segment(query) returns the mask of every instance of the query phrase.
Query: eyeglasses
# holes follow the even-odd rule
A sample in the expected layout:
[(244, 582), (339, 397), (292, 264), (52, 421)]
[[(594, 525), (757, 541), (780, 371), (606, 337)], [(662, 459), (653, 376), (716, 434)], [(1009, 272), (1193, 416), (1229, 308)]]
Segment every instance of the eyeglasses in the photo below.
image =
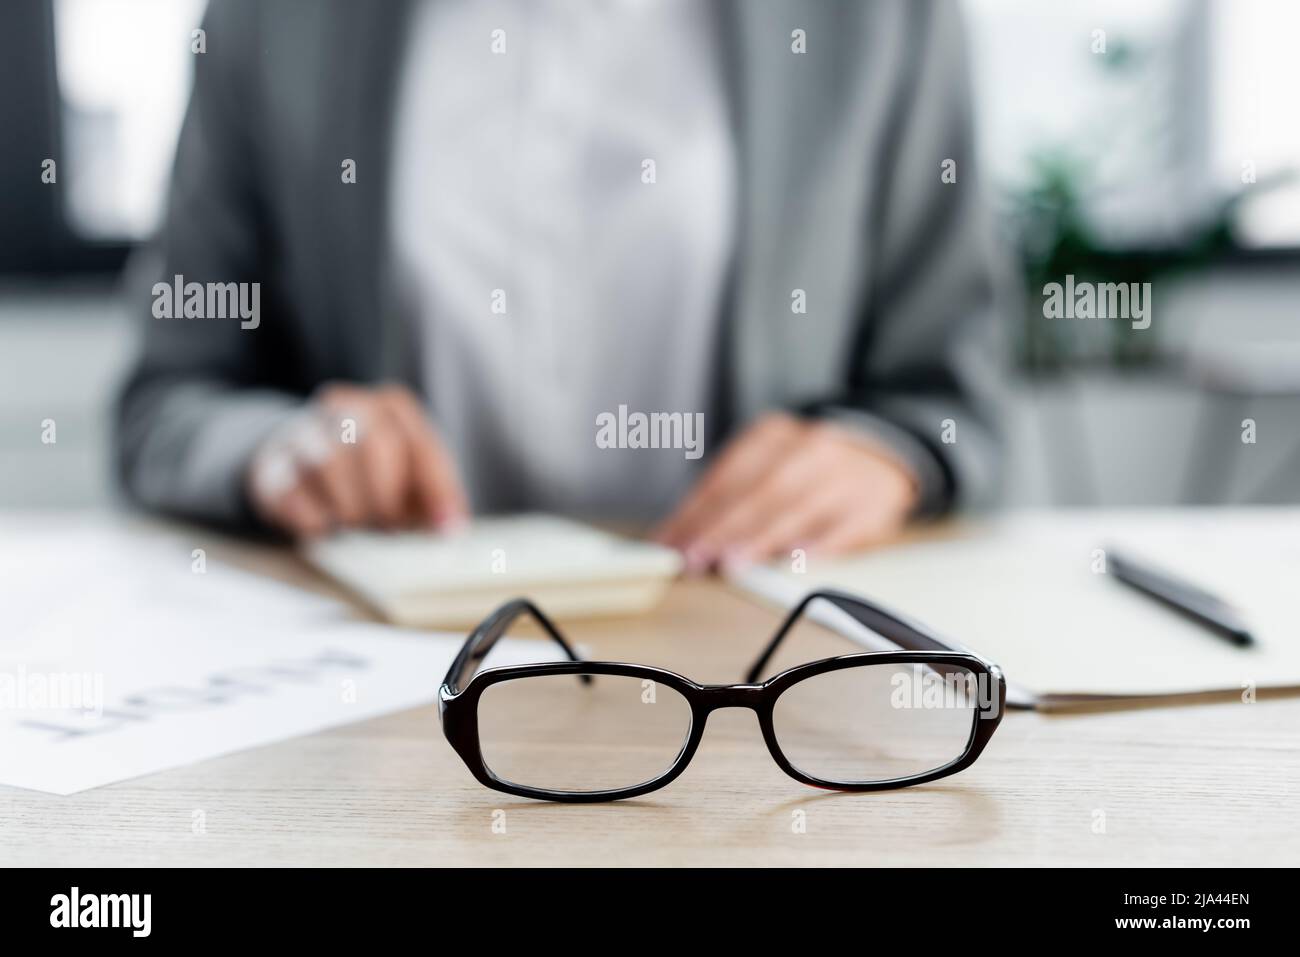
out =
[[(702, 685), (673, 672), (637, 664), (581, 660), (551, 621), (525, 598), (502, 605), (469, 635), (440, 688), (439, 709), (444, 735), (478, 781), (490, 788), (519, 796), (563, 802), (598, 802), (639, 796), (663, 787), (680, 775), (695, 754), (712, 711), (734, 707), (754, 710), (772, 758), (788, 775), (810, 786), (847, 791), (883, 790), (920, 784), (960, 772), (975, 761), (1000, 723), (1007, 689), (1000, 668), (972, 654), (954, 649), (918, 626), (859, 598), (830, 590), (808, 594), (784, 621), (740, 684)], [(758, 678), (787, 634), (800, 621), (812, 621), (838, 631), (865, 628), (902, 649), (831, 657), (792, 667), (760, 683)], [(568, 660), (479, 670), (478, 666), (511, 625), (528, 616), (558, 644)]]

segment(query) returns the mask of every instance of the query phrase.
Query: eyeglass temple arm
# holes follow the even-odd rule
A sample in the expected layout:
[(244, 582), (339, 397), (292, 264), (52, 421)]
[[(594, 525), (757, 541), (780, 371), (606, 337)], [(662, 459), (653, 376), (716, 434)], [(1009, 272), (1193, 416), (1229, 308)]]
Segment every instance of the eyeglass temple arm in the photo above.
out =
[[(464, 683), (473, 675), (499, 639), (503, 636), (510, 625), (523, 615), (528, 615), (538, 622), (549, 637), (559, 645), (569, 660), (580, 663), (581, 659), (562, 635), (558, 628), (529, 600), (519, 597), (500, 607), (487, 618), (469, 635), (449, 669), (444, 681), (453, 693), (460, 691)], [(585, 674), (578, 676), (583, 683), (590, 683), (591, 677)]]
[(773, 637), (749, 670), (744, 679), (746, 683), (755, 683), (787, 634), (813, 601), (823, 599), (855, 621), (905, 650), (920, 651), (954, 651), (958, 650), (892, 614), (860, 598), (829, 590), (809, 592), (787, 616)]

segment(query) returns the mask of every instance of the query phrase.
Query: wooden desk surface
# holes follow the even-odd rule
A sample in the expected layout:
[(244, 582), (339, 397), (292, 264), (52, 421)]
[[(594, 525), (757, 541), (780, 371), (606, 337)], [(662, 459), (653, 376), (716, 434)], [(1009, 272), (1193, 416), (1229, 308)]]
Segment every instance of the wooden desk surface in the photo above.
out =
[[(692, 766), (670, 786), (644, 798), (602, 805), (557, 805), (514, 798), (478, 786), (442, 738), (434, 707), (429, 706), (63, 798), (0, 787), (0, 862), (13, 865), (1139, 865), (1295, 865), (1300, 858), (1300, 835), (1294, 816), (1300, 785), (1300, 699), (1057, 717), (1012, 711), (975, 767), (932, 785), (857, 796), (814, 790), (786, 777), (771, 760), (751, 711), (715, 712)], [(661, 665), (702, 681), (736, 681), (774, 625), (777, 616), (713, 580), (678, 582), (661, 608), (644, 618), (568, 624), (566, 630), (596, 657)], [(302, 580), (309, 574), (288, 556), (245, 549), (240, 557), (279, 577)], [(790, 652), (806, 659), (845, 651), (836, 638)], [(197, 809), (206, 815), (206, 833), (193, 834), (190, 820)]]

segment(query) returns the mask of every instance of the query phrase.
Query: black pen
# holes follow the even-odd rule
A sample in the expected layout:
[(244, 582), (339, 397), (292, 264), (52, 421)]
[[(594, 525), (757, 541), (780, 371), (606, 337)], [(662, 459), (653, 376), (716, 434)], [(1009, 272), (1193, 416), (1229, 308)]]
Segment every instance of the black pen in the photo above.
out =
[(1239, 611), (1228, 603), (1186, 581), (1128, 557), (1122, 557), (1107, 548), (1107, 566), (1116, 579), (1197, 621), (1238, 646), (1250, 646), (1254, 640)]

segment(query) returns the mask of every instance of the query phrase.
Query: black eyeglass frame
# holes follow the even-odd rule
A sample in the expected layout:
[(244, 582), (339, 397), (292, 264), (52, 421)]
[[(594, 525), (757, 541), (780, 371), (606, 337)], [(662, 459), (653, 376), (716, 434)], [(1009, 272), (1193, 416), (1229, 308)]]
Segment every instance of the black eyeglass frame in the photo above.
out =
[[(739, 707), (754, 710), (771, 756), (785, 773), (804, 784), (824, 789), (851, 792), (881, 791), (917, 785), (961, 772), (979, 757), (1002, 719), (1006, 701), (1006, 682), (999, 667), (972, 653), (954, 650), (922, 627), (856, 596), (829, 590), (810, 592), (789, 614), (747, 673), (745, 684), (702, 685), (674, 672), (651, 666), (618, 662), (581, 660), (556, 626), (528, 599), (515, 599), (498, 608), (470, 633), (444, 679), (439, 695), (439, 713), (444, 735), (476, 779), (489, 788), (522, 797), (572, 803), (595, 803), (636, 797), (658, 790), (675, 780), (690, 763), (703, 737), (708, 717), (716, 709)], [(478, 701), (488, 688), (503, 681), (550, 675), (576, 675), (584, 684), (600, 674), (654, 681), (681, 694), (691, 709), (691, 723), (684, 743), (670, 766), (659, 776), (626, 788), (585, 791), (540, 789), (500, 779), (491, 771), (481, 752), (478, 724)], [(798, 770), (782, 752), (772, 717), (777, 699), (790, 687), (810, 677), (847, 668), (883, 664), (947, 665), (967, 669), (983, 687), (996, 688), (996, 702), (990, 707), (976, 708), (965, 750), (946, 765), (915, 775), (870, 782), (844, 782), (821, 779)], [(760, 683), (756, 678), (805, 609), (820, 598), (900, 647), (900, 651), (865, 652), (820, 659), (789, 668)], [(535, 619), (568, 656), (568, 661), (506, 666), (474, 672), (508, 627), (525, 614)]]

